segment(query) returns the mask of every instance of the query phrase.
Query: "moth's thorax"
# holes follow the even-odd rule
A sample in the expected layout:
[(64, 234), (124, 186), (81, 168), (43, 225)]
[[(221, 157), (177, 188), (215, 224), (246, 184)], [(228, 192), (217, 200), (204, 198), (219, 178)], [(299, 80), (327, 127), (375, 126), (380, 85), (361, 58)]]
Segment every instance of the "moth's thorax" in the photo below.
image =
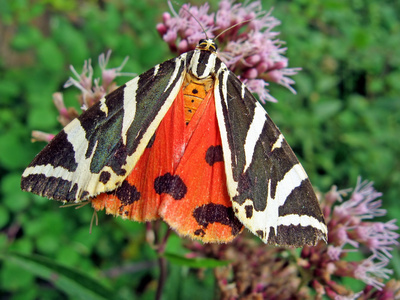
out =
[(188, 73), (192, 75), (195, 78), (199, 80), (206, 79), (212, 77), (214, 77), (221, 65), (221, 62), (217, 56), (216, 52), (212, 52), (208, 50), (203, 50), (197, 49), (193, 51), (193, 55), (189, 63), (188, 68)]
[(217, 57), (216, 50), (217, 48), (213, 40), (201, 40), (192, 55), (189, 61), (188, 66), (183, 85), (183, 89), (185, 108), (185, 121), (187, 125), (194, 115), (198, 108), (205, 98), (207, 94), (211, 91), (215, 84), (218, 71), (221, 68), (222, 64), (221, 60)]

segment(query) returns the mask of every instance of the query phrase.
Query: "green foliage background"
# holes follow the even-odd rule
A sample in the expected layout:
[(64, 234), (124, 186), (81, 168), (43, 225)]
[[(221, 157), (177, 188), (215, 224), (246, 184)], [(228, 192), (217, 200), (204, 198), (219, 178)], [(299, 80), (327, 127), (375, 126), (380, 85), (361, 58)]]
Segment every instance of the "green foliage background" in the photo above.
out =
[[(113, 52), (109, 66), (118, 66), (126, 55), (131, 57), (123, 71), (140, 74), (154, 65), (171, 57), (168, 48), (155, 30), (155, 26), (161, 19), (162, 12), (169, 11), (165, 0), (68, 1), (50, 0), (0, 0), (0, 230), (0, 298), (23, 299), (58, 299), (75, 298), (90, 299), (111, 298), (150, 299), (154, 297), (157, 274), (156, 255), (145, 240), (145, 225), (100, 215), (100, 226), (94, 228), (92, 234), (88, 234), (92, 210), (86, 207), (76, 211), (72, 208), (60, 209), (58, 203), (20, 191), (19, 182), (23, 170), (45, 144), (30, 142), (31, 130), (39, 130), (55, 133), (61, 129), (56, 119), (57, 112), (52, 103), (52, 92), (63, 91), (68, 105), (76, 105), (76, 89), (63, 90), (62, 85), (70, 75), (69, 65), (73, 65), (79, 71), (85, 59), (91, 58), (95, 63), (99, 54), (112, 48)], [(382, 198), (388, 213), (387, 220), (400, 217), (398, 201), (400, 186), (400, 100), (400, 58), (398, 50), (400, 43), (400, 3), (390, 1), (330, 0), (264, 1), (263, 6), (266, 11), (274, 6), (273, 15), (282, 21), (280, 39), (287, 42), (290, 66), (304, 68), (295, 78), (297, 95), (293, 95), (281, 86), (271, 85), (271, 94), (280, 101), (276, 104), (267, 103), (266, 108), (298, 155), (316, 188), (325, 193), (334, 184), (341, 188), (354, 187), (358, 175), (375, 182), (375, 187), (384, 194)], [(199, 299), (212, 298), (215, 286), (211, 270), (207, 269), (201, 276), (187, 266), (172, 263), (165, 290), (165, 299)], [(172, 235), (167, 248), (175, 254), (183, 254), (184, 250), (178, 237)], [(391, 267), (395, 270), (394, 277), (400, 278), (399, 253), (396, 249)], [(52, 270), (62, 270), (60, 279), (53, 276)], [(119, 78), (120, 85), (128, 78)], [(212, 2), (212, 8), (217, 9), (217, 3)]]

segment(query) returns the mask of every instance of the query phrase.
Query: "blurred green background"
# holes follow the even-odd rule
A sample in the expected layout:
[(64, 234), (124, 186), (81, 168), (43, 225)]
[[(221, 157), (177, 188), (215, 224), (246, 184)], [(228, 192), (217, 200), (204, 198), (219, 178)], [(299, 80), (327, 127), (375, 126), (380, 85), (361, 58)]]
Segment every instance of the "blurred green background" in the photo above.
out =
[[(0, 262), (0, 298), (13, 299), (66, 299), (71, 297), (98, 298), (153, 299), (158, 273), (155, 253), (145, 241), (145, 225), (100, 215), (100, 225), (89, 232), (92, 210), (88, 207), (59, 209), (59, 203), (20, 191), (20, 177), (24, 169), (45, 144), (30, 142), (31, 130), (57, 133), (61, 128), (56, 118), (58, 113), (52, 102), (52, 93), (62, 91), (68, 105), (76, 106), (77, 89), (64, 90), (63, 85), (70, 75), (69, 65), (73, 65), (79, 73), (85, 59), (92, 58), (93, 65), (97, 67), (97, 56), (109, 49), (113, 50), (109, 67), (118, 67), (126, 55), (130, 58), (123, 71), (139, 74), (172, 56), (155, 29), (164, 11), (168, 11), (167, 1), (158, 0), (72, 1), (50, 0), (0, 0), (0, 256), (5, 259)], [(383, 192), (383, 206), (389, 211), (384, 221), (400, 217), (399, 195), (400, 185), (400, 68), (399, 46), (400, 42), (400, 2), (379, 0), (265, 1), (262, 6), (267, 11), (274, 7), (273, 14), (283, 23), (276, 30), (281, 32), (279, 38), (286, 42), (289, 66), (304, 68), (295, 76), (297, 95), (293, 95), (283, 87), (271, 84), (271, 94), (280, 101), (275, 104), (267, 103), (266, 109), (284, 134), (304, 165), (315, 188), (325, 193), (333, 184), (341, 188), (354, 187), (358, 176), (375, 182), (376, 190)], [(183, 266), (171, 265), (165, 291), (166, 299), (186, 299), (190, 294), (192, 299), (212, 298), (215, 285), (211, 270), (205, 270), (200, 279), (196, 271)], [(184, 253), (181, 240), (173, 235), (167, 246), (176, 253)], [(79, 274), (68, 274), (68, 270), (62, 272), (63, 278), (53, 278), (51, 269), (72, 266)], [(396, 248), (391, 266), (395, 272), (393, 277), (400, 278), (399, 252)], [(85, 285), (79, 286), (70, 278), (80, 276)], [(15, 251), (26, 255), (4, 255), (5, 251)], [(218, 3), (214, 0), (211, 4), (213, 10), (217, 10)], [(119, 77), (119, 85), (130, 79)]]

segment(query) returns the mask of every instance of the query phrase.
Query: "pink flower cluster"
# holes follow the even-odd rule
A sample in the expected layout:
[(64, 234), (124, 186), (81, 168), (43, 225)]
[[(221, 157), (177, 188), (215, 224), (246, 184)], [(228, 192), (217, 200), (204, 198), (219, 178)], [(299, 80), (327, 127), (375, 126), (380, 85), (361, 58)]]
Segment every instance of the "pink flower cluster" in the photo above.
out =
[[(393, 247), (399, 245), (398, 241), (399, 235), (396, 231), (398, 227), (393, 220), (386, 222), (380, 222), (375, 218), (386, 215), (386, 210), (381, 208), (382, 202), (379, 198), (382, 194), (374, 190), (372, 182), (358, 180), (356, 186), (348, 200), (342, 200), (352, 189), (338, 190), (334, 187), (324, 196), (321, 204), (328, 226), (328, 246), (323, 242), (318, 243), (315, 247), (304, 246), (299, 257), (289, 250), (275, 247), (269, 247), (261, 243), (256, 243), (253, 238), (248, 238), (243, 234), (236, 239), (231, 244), (223, 245), (202, 245), (194, 241), (187, 246), (191, 251), (187, 257), (212, 257), (218, 259), (232, 261), (228, 268), (214, 271), (223, 299), (323, 299), (323, 296), (333, 299), (378, 299), (383, 300), (400, 299), (400, 281), (392, 279), (388, 281), (393, 271), (387, 268)], [(341, 282), (345, 278), (352, 278), (364, 282), (365, 288), (361, 291), (355, 291)], [(355, 259), (350, 256), (350, 252), (359, 252), (358, 257), (367, 257)]]
[(172, 16), (168, 13), (163, 13), (163, 22), (157, 25), (157, 30), (170, 47), (171, 51), (180, 54), (194, 49), (200, 39), (218, 37), (219, 49), (219, 57), (224, 61), (231, 71), (235, 72), (253, 93), (257, 94), (261, 102), (265, 103), (266, 100), (276, 102), (275, 98), (271, 96), (266, 88), (271, 81), (284, 86), (295, 94), (295, 90), (290, 86), (295, 83), (289, 76), (296, 75), (300, 68), (288, 68), (288, 59), (283, 56), (287, 48), (282, 47), (283, 42), (277, 39), (278, 32), (274, 32), (273, 28), (281, 23), (278, 20), (262, 10), (260, 1), (249, 2), (245, 4), (235, 3), (231, 0), (220, 0), (218, 13), (209, 13), (209, 7), (207, 3), (199, 7), (184, 4), (177, 14), (171, 6)]
[[(94, 71), (91, 63), (91, 59), (84, 61), (83, 67), (81, 73), (78, 73), (74, 67), (70, 65), (70, 69), (76, 78), (70, 77), (64, 85), (65, 88), (72, 86), (74, 86), (80, 90), (78, 100), (82, 110), (86, 110), (97, 102), (103, 97), (118, 87), (114, 80), (117, 76), (134, 76), (136, 74), (120, 72), (128, 60), (127, 56), (120, 66), (115, 68), (106, 68), (112, 51), (108, 51), (107, 54), (101, 54), (98, 60), (101, 73), (101, 78), (93, 78)], [(61, 124), (64, 127), (75, 118), (79, 116), (78, 111), (72, 107), (67, 108), (65, 105), (63, 95), (60, 91), (53, 94), (53, 101), (59, 113), (58, 120)], [(32, 131), (32, 141), (42, 141), (49, 142), (55, 135), (39, 131)]]
[(64, 85), (64, 88), (75, 86), (81, 91), (80, 101), (83, 110), (85, 110), (97, 102), (107, 94), (117, 88), (116, 84), (113, 80), (118, 76), (134, 76), (134, 74), (120, 72), (128, 60), (127, 56), (119, 67), (108, 69), (106, 68), (112, 51), (108, 51), (106, 55), (102, 54), (99, 57), (99, 64), (102, 76), (101, 85), (100, 84), (100, 78), (93, 79), (93, 70), (90, 59), (85, 61), (81, 74), (78, 73), (73, 66), (69, 66), (76, 78), (70, 77)]
[[(342, 197), (347, 191), (337, 191), (335, 187), (328, 193), (325, 208), (326, 212), (331, 211), (328, 224), (329, 239), (329, 245), (327, 249), (327, 253), (334, 267), (332, 275), (348, 276), (359, 279), (381, 291), (384, 286), (381, 279), (388, 279), (392, 271), (386, 268), (392, 256), (390, 252), (392, 251), (394, 246), (399, 245), (398, 239), (400, 235), (395, 231), (399, 229), (394, 220), (383, 223), (373, 219), (386, 215), (386, 210), (381, 208), (382, 202), (379, 197), (383, 195), (375, 190), (372, 182), (363, 181), (359, 178), (356, 186), (350, 197), (350, 199), (332, 208), (332, 200), (341, 201)], [(352, 262), (347, 265), (337, 262), (346, 257), (348, 252), (356, 252), (360, 251), (371, 254), (368, 258), (360, 262)]]

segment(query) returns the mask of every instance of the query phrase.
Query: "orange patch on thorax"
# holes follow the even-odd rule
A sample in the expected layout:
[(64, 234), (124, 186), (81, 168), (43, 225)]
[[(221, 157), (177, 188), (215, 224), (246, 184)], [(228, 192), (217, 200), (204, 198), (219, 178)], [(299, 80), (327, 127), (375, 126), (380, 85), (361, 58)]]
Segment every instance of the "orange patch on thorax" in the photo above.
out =
[(193, 80), (189, 74), (185, 80), (183, 91), (184, 99), (184, 103), (185, 121), (187, 126), (188, 124), (196, 112), (201, 103), (205, 98), (210, 89), (212, 88), (213, 82), (212, 80), (207, 80), (197, 81)]

